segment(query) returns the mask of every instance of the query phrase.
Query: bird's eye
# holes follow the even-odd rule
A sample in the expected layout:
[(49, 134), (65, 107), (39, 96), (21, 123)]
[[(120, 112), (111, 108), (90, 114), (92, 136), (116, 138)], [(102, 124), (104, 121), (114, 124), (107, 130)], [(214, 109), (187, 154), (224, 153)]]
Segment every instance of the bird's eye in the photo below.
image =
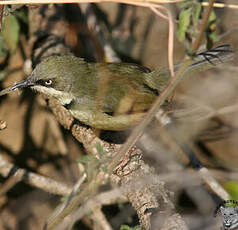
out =
[(52, 85), (53, 81), (50, 79), (49, 79), (45, 81), (45, 85), (49, 86)]

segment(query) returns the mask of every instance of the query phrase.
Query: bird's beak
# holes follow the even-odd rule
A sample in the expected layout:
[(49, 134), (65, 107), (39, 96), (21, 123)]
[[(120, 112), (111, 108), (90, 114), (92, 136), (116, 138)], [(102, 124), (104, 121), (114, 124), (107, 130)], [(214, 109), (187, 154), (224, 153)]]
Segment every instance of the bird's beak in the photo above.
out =
[(31, 86), (35, 85), (27, 80), (24, 80), (24, 81), (17, 83), (11, 87), (5, 89), (1, 91), (0, 92), (0, 96), (2, 96), (11, 92), (15, 90)]

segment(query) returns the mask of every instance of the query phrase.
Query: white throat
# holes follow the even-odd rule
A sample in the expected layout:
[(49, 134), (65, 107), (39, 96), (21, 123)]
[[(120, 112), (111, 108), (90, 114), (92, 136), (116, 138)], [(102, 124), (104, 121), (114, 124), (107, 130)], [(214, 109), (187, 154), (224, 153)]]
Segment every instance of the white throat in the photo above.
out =
[(47, 88), (49, 87), (35, 85), (35, 86), (30, 87), (38, 92), (42, 93), (48, 96), (55, 97), (62, 105), (66, 105), (71, 103), (71, 101), (75, 98), (70, 93), (62, 92), (63, 91), (58, 91), (52, 88)]

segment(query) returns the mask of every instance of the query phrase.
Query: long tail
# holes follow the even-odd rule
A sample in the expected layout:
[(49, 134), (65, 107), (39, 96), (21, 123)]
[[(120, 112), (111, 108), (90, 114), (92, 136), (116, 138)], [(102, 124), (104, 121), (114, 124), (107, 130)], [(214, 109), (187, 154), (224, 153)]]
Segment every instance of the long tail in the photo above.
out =
[[(191, 65), (185, 70), (184, 74), (191, 74), (191, 73), (203, 71), (214, 67), (220, 64), (224, 63), (233, 59), (234, 55), (234, 53), (230, 45), (226, 44), (227, 45), (222, 45), (206, 51), (199, 53), (193, 60)], [(159, 68), (161, 69), (157, 69), (149, 74), (147, 79), (146, 80), (148, 85), (152, 88), (156, 89), (160, 91), (166, 86), (169, 80), (170, 76), (169, 70), (166, 68)], [(182, 62), (175, 65), (175, 72), (179, 69), (182, 64), (183, 66), (183, 62)]]
[(230, 45), (226, 44), (214, 48), (210, 50), (205, 51), (200, 53), (193, 59), (193, 63), (188, 67), (187, 71), (190, 73), (194, 71), (202, 71), (213, 67), (219, 64), (221, 64), (229, 61), (233, 59), (234, 55), (234, 53)]

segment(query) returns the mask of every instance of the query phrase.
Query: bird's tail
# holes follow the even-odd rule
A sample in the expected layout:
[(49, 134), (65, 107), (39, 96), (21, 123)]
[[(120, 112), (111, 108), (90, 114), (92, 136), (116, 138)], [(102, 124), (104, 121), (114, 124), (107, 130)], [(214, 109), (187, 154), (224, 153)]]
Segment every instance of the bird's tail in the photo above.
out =
[[(227, 45), (222, 45), (206, 51), (200, 53), (196, 55), (192, 61), (192, 63), (185, 69), (184, 73), (185, 75), (206, 70), (214, 67), (220, 64), (224, 63), (233, 59), (234, 55), (234, 53), (230, 45), (226, 44)], [(156, 89), (160, 91), (166, 86), (170, 78), (170, 74), (168, 69), (167, 68), (163, 68), (161, 69), (157, 69), (150, 74), (147, 79), (147, 82), (150, 87)], [(175, 74), (183, 64), (183, 62), (176, 64), (174, 68), (175, 70)]]
[[(200, 53), (196, 55), (196, 56), (193, 60), (191, 65), (190, 65), (186, 71), (187, 71), (190, 73), (195, 71), (196, 72), (206, 70), (220, 64), (224, 63), (233, 59), (234, 53), (230, 45), (226, 44), (225, 44), (206, 51)], [(178, 69), (181, 64), (177, 64), (179, 65), (175, 67), (175, 71)]]

